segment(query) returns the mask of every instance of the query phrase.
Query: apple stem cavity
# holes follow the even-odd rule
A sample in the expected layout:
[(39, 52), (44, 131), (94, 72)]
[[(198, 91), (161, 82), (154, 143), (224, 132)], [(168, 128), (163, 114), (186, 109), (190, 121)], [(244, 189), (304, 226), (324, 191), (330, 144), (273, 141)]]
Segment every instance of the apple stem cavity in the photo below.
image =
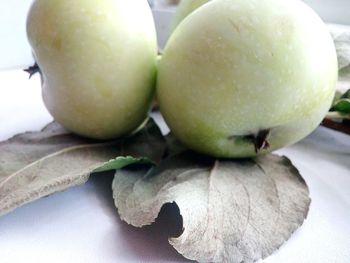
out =
[(256, 133), (247, 135), (239, 136), (234, 135), (227, 138), (230, 140), (237, 140), (252, 144), (254, 145), (256, 154), (263, 150), (267, 150), (270, 148), (270, 144), (268, 140), (269, 135), (271, 130), (269, 129), (263, 129), (265, 130), (260, 130)]
[(36, 61), (34, 65), (29, 67), (29, 68), (23, 70), (29, 74), (29, 79), (31, 79), (33, 75), (37, 74), (35, 73), (40, 73), (41, 75), (41, 71), (37, 63), (36, 64)]
[(256, 153), (260, 152), (262, 150), (267, 150), (270, 146), (269, 141), (268, 143), (268, 138), (270, 134), (270, 130), (268, 129), (264, 130), (261, 130), (253, 137), (254, 141), (255, 149)]

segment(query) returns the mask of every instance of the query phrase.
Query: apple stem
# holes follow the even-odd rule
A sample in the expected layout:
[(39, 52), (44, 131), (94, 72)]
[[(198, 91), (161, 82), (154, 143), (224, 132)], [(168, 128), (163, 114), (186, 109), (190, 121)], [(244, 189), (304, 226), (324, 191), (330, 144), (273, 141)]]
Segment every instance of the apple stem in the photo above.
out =
[(270, 146), (270, 142), (269, 144), (268, 138), (270, 134), (271, 130), (269, 129), (263, 129), (265, 130), (261, 130), (254, 134), (251, 134), (243, 136), (236, 136), (234, 135), (227, 138), (230, 140), (234, 140), (238, 139), (242, 140), (251, 144), (253, 143), (255, 148), (255, 152), (258, 153), (262, 150), (267, 150)]
[(268, 129), (264, 129), (266, 130), (261, 130), (257, 133), (255, 134), (251, 134), (245, 137), (250, 141), (253, 142), (255, 147), (255, 152), (257, 153), (261, 151), (261, 150), (265, 150), (269, 148), (270, 146), (269, 141), (268, 143), (268, 138), (270, 134), (270, 130)]
[(31, 77), (37, 73), (40, 73), (41, 75), (41, 71), (37, 63), (36, 64), (36, 61), (34, 65), (29, 67), (29, 68), (23, 70), (29, 74), (29, 79), (31, 79)]
[(268, 149), (270, 146), (269, 141), (268, 143), (268, 138), (270, 134), (270, 130), (268, 129), (266, 130), (262, 130), (258, 132), (255, 136), (254, 140), (255, 146), (255, 150), (257, 154), (259, 151)]

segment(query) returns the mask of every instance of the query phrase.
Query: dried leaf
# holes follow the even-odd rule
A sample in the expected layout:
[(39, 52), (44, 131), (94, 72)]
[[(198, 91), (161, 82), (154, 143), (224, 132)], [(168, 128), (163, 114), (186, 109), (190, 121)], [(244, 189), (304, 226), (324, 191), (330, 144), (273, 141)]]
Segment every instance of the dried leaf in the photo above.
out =
[(166, 159), (158, 168), (126, 169), (117, 171), (113, 184), (114, 198), (121, 218), (128, 223), (138, 227), (151, 224), (155, 221), (163, 205), (174, 202), (178, 205), (183, 221), (183, 234), (176, 238), (170, 238), (169, 242), (182, 254), (186, 257), (201, 262), (254, 262), (269, 255), (281, 246), (303, 222), (308, 212), (310, 201), (308, 188), (297, 170), (287, 158), (274, 155), (263, 156), (253, 160), (241, 160), (237, 161), (227, 160), (215, 160), (186, 153)]
[(337, 87), (338, 91), (344, 92), (350, 88), (350, 28), (348, 27), (331, 25), (329, 28), (334, 41), (337, 53), (338, 58), (339, 70), (339, 79)]
[[(138, 161), (145, 162), (145, 158), (135, 159), (131, 157), (118, 159), (105, 163), (108, 160), (121, 156), (147, 157), (149, 160), (160, 161), (165, 147), (165, 141), (155, 123), (151, 121), (141, 130), (132, 136), (119, 140), (107, 142), (99, 142), (79, 137), (69, 133), (56, 123), (50, 124), (40, 132), (27, 133), (15, 136), (11, 139), (0, 144), (0, 216), (24, 204), (35, 200), (39, 198), (86, 182), (92, 172), (119, 168)], [(100, 170), (95, 170), (102, 167)]]
[(350, 66), (350, 28), (332, 26), (331, 25), (330, 30), (331, 34), (335, 43), (336, 48), (338, 56), (339, 69), (340, 71)]
[(187, 148), (180, 142), (178, 140), (172, 133), (170, 133), (165, 136), (166, 144), (166, 156), (164, 157), (167, 157), (179, 154), (185, 151), (187, 151)]

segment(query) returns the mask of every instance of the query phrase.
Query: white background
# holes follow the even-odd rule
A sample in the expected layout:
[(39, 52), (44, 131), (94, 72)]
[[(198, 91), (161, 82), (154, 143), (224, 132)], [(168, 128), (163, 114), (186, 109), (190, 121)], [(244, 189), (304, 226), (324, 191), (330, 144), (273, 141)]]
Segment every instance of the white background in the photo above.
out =
[[(185, 260), (167, 244), (167, 230), (169, 226), (167, 222), (141, 230), (131, 227), (120, 221), (111, 196), (110, 177), (96, 178), (85, 185), (37, 201), (0, 218), (0, 263), (35, 262), (85, 262), (89, 263), (130, 262), (180, 262)], [(296, 145), (280, 151), (291, 159), (303, 175), (308, 183), (312, 200), (309, 216), (305, 223), (282, 248), (263, 262), (276, 263), (315, 263), (350, 263), (350, 137), (324, 128), (319, 128), (314, 134)], [(40, 82), (38, 76), (29, 82), (26, 74), (18, 70), (0, 72), (0, 140), (4, 140), (17, 133), (29, 130), (38, 130), (51, 120), (41, 101), (40, 90)], [(30, 0), (0, 0), (0, 68), (12, 68), (32, 63), (29, 47), (26, 46), (24, 25), (25, 17)], [(315, 1), (310, 1), (331, 22), (342, 21), (350, 9), (348, 0), (336, 1)], [(165, 31), (169, 16), (157, 13), (158, 26), (161, 32)]]

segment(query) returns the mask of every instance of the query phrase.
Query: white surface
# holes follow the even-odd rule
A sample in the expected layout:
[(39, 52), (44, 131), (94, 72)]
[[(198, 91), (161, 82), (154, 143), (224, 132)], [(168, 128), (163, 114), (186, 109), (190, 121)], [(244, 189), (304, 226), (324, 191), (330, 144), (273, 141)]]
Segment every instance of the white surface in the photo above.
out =
[[(162, 224), (144, 229), (136, 229), (121, 222), (113, 205), (111, 189), (111, 177), (95, 177), (87, 184), (40, 200), (20, 208), (11, 213), (0, 218), (0, 263), (78, 262), (93, 263), (136, 262), (180, 262), (185, 260), (168, 245), (166, 236), (168, 224)], [(346, 263), (350, 261), (350, 137), (324, 128), (319, 128), (314, 134), (296, 145), (278, 152), (290, 158), (300, 171), (309, 185), (312, 201), (309, 215), (305, 223), (281, 249), (263, 262), (274, 263)], [(25, 72), (18, 71), (0, 72), (1, 95), (0, 100), (0, 140), (4, 140), (17, 133), (29, 130), (38, 130), (51, 120), (42, 103), (40, 93), (40, 81), (38, 77), (29, 81)]]
[(153, 10), (153, 13), (155, 21), (159, 46), (160, 48), (164, 48), (164, 47), (169, 36), (169, 27), (171, 23), (174, 12), (173, 10)]
[(0, 0), (0, 66), (0, 70), (3, 69), (18, 67), (23, 67), (27, 65), (32, 65), (34, 61), (32, 57), (31, 50), (28, 43), (26, 35), (26, 26), (25, 28), (27, 12), (33, 0)]
[(350, 7), (350, 1), (348, 0), (302, 0), (305, 2), (310, 6), (321, 16), (323, 20), (329, 23), (348, 24), (350, 24), (350, 17), (349, 13)]

